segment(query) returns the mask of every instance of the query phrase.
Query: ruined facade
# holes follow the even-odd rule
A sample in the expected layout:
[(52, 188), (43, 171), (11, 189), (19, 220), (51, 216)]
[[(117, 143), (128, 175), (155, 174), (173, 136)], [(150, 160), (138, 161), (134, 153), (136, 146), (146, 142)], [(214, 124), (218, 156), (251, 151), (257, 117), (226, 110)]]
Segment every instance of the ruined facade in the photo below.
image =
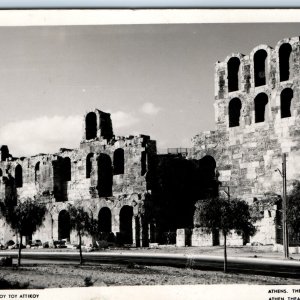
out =
[[(249, 203), (264, 200), (270, 192), (282, 195), (282, 178), (277, 170), (281, 170), (283, 153), (287, 153), (287, 179), (288, 189), (290, 189), (294, 180), (299, 180), (300, 176), (300, 48), (300, 42), (298, 37), (280, 40), (274, 49), (265, 45), (261, 45), (254, 48), (248, 56), (238, 53), (229, 55), (224, 61), (215, 63), (215, 130), (201, 133), (193, 138), (193, 148), (189, 157), (196, 159), (210, 154), (216, 161), (218, 178), (222, 185), (229, 190), (231, 196), (246, 199)], [(266, 216), (260, 221), (258, 234), (253, 238), (264, 244), (276, 242), (275, 221), (277, 206), (275, 205), (266, 212), (262, 212)]]
[[(155, 230), (151, 213), (151, 196), (147, 191), (146, 176), (148, 168), (148, 162), (156, 151), (156, 143), (147, 136), (114, 137), (110, 114), (95, 110), (86, 114), (83, 121), (84, 135), (78, 149), (62, 149), (56, 154), (41, 154), (26, 158), (14, 158), (10, 155), (6, 146), (1, 147), (0, 173), (2, 178), (0, 185), (0, 195), (1, 200), (13, 193), (21, 200), (28, 198), (35, 199), (46, 203), (48, 211), (44, 224), (36, 234), (28, 239), (37, 238), (46, 241), (66, 239), (76, 243), (78, 238), (70, 231), (69, 218), (66, 208), (69, 203), (83, 206), (99, 223), (99, 230), (107, 235), (112, 234), (112, 240), (117, 241), (123, 244), (148, 245), (151, 233), (153, 238)], [(12, 237), (12, 233), (2, 220), (2, 227), (6, 230), (1, 230), (0, 243), (5, 242)], [(85, 238), (87, 244), (90, 238)]]

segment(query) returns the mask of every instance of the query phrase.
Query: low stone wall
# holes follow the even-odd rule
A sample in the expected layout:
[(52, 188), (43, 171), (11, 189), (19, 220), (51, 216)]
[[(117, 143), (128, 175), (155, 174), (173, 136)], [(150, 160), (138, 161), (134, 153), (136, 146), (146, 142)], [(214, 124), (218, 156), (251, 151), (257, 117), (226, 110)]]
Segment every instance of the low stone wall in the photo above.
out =
[(264, 212), (264, 216), (261, 220), (257, 221), (254, 225), (255, 225), (257, 231), (253, 237), (250, 237), (250, 243), (252, 244), (273, 245), (276, 243), (276, 225), (275, 221), (276, 213), (275, 209), (273, 210), (265, 210)]
[(181, 247), (190, 246), (191, 244), (191, 230), (186, 228), (182, 228), (184, 229), (177, 229), (176, 234), (176, 245), (177, 247)]
[(194, 228), (192, 231), (191, 246), (212, 246), (213, 244), (212, 234), (208, 234), (203, 228)]
[[(242, 236), (234, 232), (236, 231), (231, 231), (227, 236), (226, 242), (227, 246), (243, 246), (243, 240)], [(223, 234), (220, 233), (220, 245), (223, 246), (224, 244), (224, 238)]]

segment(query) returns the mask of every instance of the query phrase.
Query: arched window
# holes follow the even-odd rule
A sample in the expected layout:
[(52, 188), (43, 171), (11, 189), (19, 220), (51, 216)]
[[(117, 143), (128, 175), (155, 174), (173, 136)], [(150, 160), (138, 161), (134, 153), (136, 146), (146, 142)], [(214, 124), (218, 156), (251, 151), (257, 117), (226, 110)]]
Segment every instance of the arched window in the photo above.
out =
[(290, 44), (288, 43), (284, 43), (286, 44), (282, 44), (279, 50), (279, 65), (280, 77), (280, 81), (284, 81), (289, 80), (290, 76), (290, 63), (292, 48)]
[(265, 120), (266, 107), (268, 103), (268, 96), (264, 93), (259, 93), (254, 100), (255, 119), (255, 123), (264, 122)]
[(241, 102), (239, 98), (233, 98), (229, 103), (229, 127), (235, 127), (240, 125), (240, 120), (241, 106), (242, 108)]
[(65, 210), (61, 210), (58, 217), (58, 238), (59, 240), (64, 239), (70, 240), (70, 217), (69, 213)]
[(2, 161), (6, 161), (7, 158), (9, 158), (9, 150), (7, 146), (6, 145), (2, 145), (0, 149), (1, 156), (0, 160)]
[(111, 215), (111, 211), (108, 207), (104, 207), (100, 209), (98, 217), (99, 231), (102, 232), (110, 233), (112, 229)]
[(107, 197), (112, 196), (112, 181), (113, 183), (112, 176), (112, 165), (111, 158), (106, 154), (101, 153), (99, 157), (98, 158), (98, 184), (97, 188), (98, 188), (99, 197)]
[(199, 167), (203, 170), (207, 177), (209, 177), (212, 179), (216, 178), (215, 177), (216, 162), (214, 158), (213, 157), (209, 155), (205, 155), (202, 159), (199, 160)]
[(23, 185), (23, 174), (21, 165), (18, 164), (15, 169), (15, 184), (17, 188), (20, 187), (24, 186)]
[(37, 162), (35, 166), (35, 182), (38, 182), (39, 181), (40, 171), (40, 162)]
[(256, 87), (261, 86), (266, 84), (266, 79), (267, 69), (266, 65), (267, 61), (267, 53), (265, 50), (261, 49), (262, 50), (258, 50), (254, 55), (254, 75), (255, 85)]
[(62, 167), (62, 177), (63, 181), (70, 181), (71, 179), (71, 161), (69, 157), (65, 157), (63, 160)]
[(236, 91), (239, 89), (239, 74), (240, 62), (239, 58), (235, 57), (231, 57), (233, 58), (230, 58), (227, 64), (228, 70), (228, 90), (229, 92)]
[(291, 117), (291, 103), (293, 96), (293, 90), (290, 88), (285, 88), (281, 93), (280, 99), (281, 101), (281, 118), (284, 118)]
[(86, 158), (86, 178), (90, 178), (92, 169), (92, 163), (91, 158), (93, 157), (93, 153), (89, 153)]
[(114, 173), (116, 175), (120, 174), (124, 174), (124, 150), (121, 148), (119, 148), (114, 151), (113, 159)]
[(85, 122), (86, 124), (86, 139), (88, 140), (96, 138), (97, 134), (97, 118), (95, 113), (93, 112), (87, 113)]

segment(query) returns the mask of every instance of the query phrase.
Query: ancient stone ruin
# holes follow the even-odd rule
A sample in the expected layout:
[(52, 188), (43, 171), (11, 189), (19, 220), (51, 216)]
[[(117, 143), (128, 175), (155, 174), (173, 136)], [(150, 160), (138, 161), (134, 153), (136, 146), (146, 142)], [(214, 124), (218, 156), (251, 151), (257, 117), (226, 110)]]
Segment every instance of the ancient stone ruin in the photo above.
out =
[[(1, 153), (0, 171), (3, 180), (0, 185), (1, 199), (13, 191), (19, 199), (34, 198), (47, 204), (48, 212), (44, 225), (35, 236), (43, 241), (66, 239), (76, 243), (77, 237), (70, 232), (69, 222), (66, 207), (68, 203), (84, 206), (88, 212), (98, 219), (101, 232), (108, 235), (112, 234), (114, 239), (126, 244), (133, 244), (137, 246), (148, 244), (148, 227), (152, 226), (150, 217), (145, 210), (151, 196), (148, 192), (145, 179), (148, 167), (148, 160), (156, 151), (156, 144), (147, 136), (114, 137), (110, 114), (95, 109), (84, 116), (84, 135), (78, 149), (62, 149), (56, 154), (39, 154), (35, 156), (26, 158), (12, 158), (6, 146), (2, 146)], [(1, 230), (1, 242), (8, 240), (11, 233), (6, 226), (6, 230)]]
[[(216, 127), (214, 131), (203, 132), (193, 138), (194, 145), (189, 157), (196, 159), (210, 154), (216, 161), (218, 177), (223, 187), (227, 188), (232, 196), (243, 198), (250, 203), (257, 201), (263, 201), (270, 196), (270, 193), (282, 195), (282, 179), (279, 172), (274, 171), (281, 168), (283, 152), (287, 154), (287, 181), (289, 189), (294, 180), (300, 179), (300, 102), (299, 98), (300, 60), (300, 43), (298, 37), (280, 40), (274, 49), (266, 45), (261, 45), (254, 48), (248, 56), (238, 53), (229, 55), (224, 61), (215, 63), (215, 117)], [(260, 229), (253, 240), (266, 244), (274, 244), (281, 234), (275, 231), (275, 218), (279, 208), (274, 202), (273, 208), (271, 204), (268, 211), (261, 211), (263, 218), (258, 225)]]
[[(176, 238), (179, 245), (213, 245), (222, 244), (222, 238), (217, 231), (209, 237), (201, 228), (197, 228), (194, 213), (198, 201), (225, 191), (233, 197), (243, 198), (256, 208), (258, 216), (256, 225), (258, 230), (254, 237), (243, 239), (233, 234), (228, 244), (241, 245), (250, 242), (264, 244), (277, 244), (281, 238), (280, 212), (281, 208), (282, 178), (275, 170), (281, 167), (283, 153), (287, 154), (287, 171), (288, 187), (300, 177), (300, 40), (296, 37), (279, 41), (274, 49), (264, 44), (254, 48), (249, 55), (233, 54), (215, 65), (215, 130), (202, 132), (193, 138), (193, 147), (189, 149), (171, 149), (165, 154), (157, 154), (155, 142), (147, 135), (120, 137), (114, 135), (110, 114), (97, 110), (88, 112), (83, 119), (83, 137), (78, 149), (62, 149), (56, 154), (40, 154), (30, 157), (13, 158), (6, 145), (1, 147), (0, 175), (2, 179), (0, 186), (1, 199), (8, 195), (15, 195), (21, 200), (29, 197), (46, 203), (49, 211), (44, 225), (34, 236), (44, 241), (63, 239), (76, 243), (77, 237), (70, 231), (66, 206), (70, 203), (84, 206), (98, 221), (103, 236), (108, 237), (120, 244), (147, 246), (151, 243), (175, 243)], [(8, 227), (2, 223), (0, 234), (0, 243), (14, 237)]]

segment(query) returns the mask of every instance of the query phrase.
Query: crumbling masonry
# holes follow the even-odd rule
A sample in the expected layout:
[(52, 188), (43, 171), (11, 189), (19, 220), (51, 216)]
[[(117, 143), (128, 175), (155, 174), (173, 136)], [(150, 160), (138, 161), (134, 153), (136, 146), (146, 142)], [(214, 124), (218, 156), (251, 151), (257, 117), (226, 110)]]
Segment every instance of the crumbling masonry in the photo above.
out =
[[(116, 240), (123, 244), (133, 244), (137, 246), (147, 245), (149, 241), (150, 229), (154, 235), (154, 228), (148, 206), (151, 196), (148, 192), (145, 179), (148, 166), (148, 160), (156, 151), (156, 144), (147, 136), (114, 137), (110, 114), (96, 110), (86, 114), (84, 118), (84, 135), (79, 148), (74, 150), (62, 149), (57, 153), (52, 155), (40, 154), (32, 157), (15, 159), (10, 156), (7, 147), (3, 146), (1, 152), (0, 172), (3, 180), (0, 186), (0, 191), (2, 199), (10, 193), (15, 193), (19, 199), (34, 198), (47, 204), (48, 212), (44, 225), (34, 236), (44, 241), (63, 239), (76, 243), (78, 238), (70, 232), (69, 217), (66, 208), (69, 203), (76, 205), (82, 205), (95, 219), (99, 220), (100, 231), (105, 235), (105, 240), (112, 234), (111, 240)], [(4, 242), (11, 238), (11, 231), (2, 223), (0, 242)]]

